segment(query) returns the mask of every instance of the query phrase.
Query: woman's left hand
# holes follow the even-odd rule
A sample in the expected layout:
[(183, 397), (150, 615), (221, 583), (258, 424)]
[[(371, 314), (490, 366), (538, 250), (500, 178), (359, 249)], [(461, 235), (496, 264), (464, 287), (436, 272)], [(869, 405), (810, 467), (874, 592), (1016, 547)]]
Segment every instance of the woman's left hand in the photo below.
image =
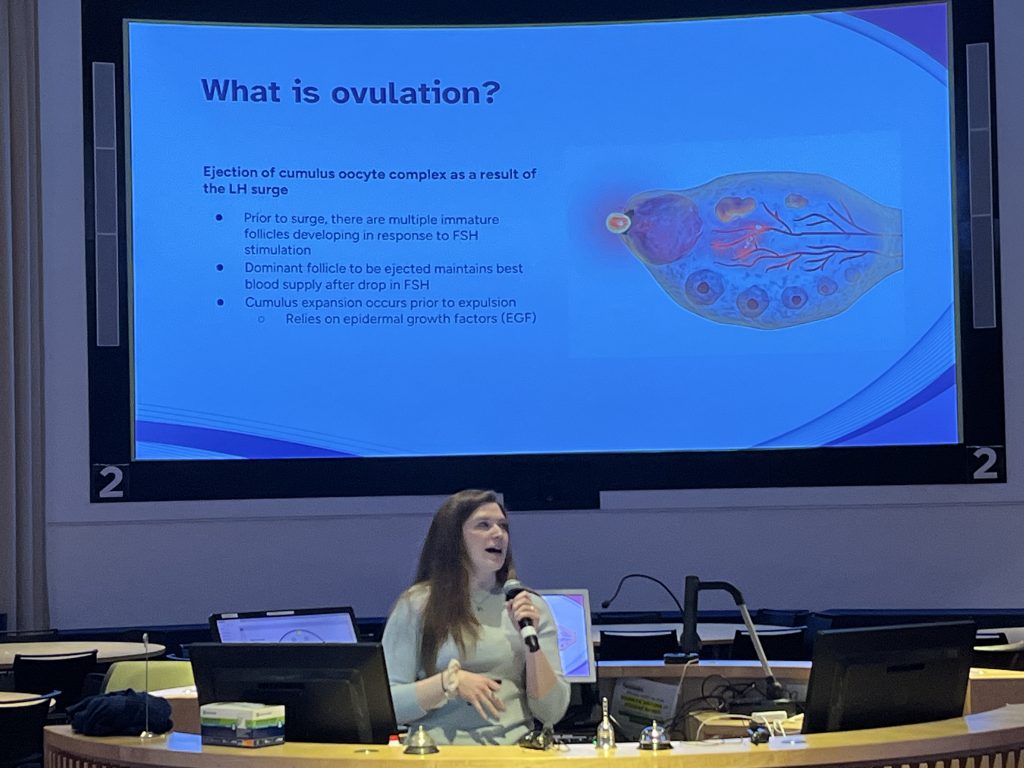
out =
[(518, 594), (511, 600), (507, 602), (508, 611), (514, 626), (518, 628), (520, 621), (526, 619), (530, 620), (535, 628), (539, 625), (540, 612), (532, 601), (530, 593), (524, 590)]

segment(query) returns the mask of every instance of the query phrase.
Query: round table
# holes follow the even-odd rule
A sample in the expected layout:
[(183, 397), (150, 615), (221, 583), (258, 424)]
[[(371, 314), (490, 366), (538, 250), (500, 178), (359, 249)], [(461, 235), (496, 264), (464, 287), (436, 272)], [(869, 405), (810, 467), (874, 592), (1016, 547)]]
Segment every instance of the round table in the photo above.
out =
[[(21, 706), (35, 703), (40, 698), (38, 694), (10, 691), (0, 691), (0, 706)], [(50, 704), (51, 708), (55, 705), (55, 700), (51, 699)]]
[(0, 671), (12, 668), (15, 655), (49, 655), (72, 654), (96, 650), (98, 663), (110, 663), (116, 661), (142, 659), (148, 657), (162, 656), (166, 648), (162, 645), (150, 643), (148, 647), (142, 643), (103, 641), (57, 641), (53, 642), (22, 642), (0, 643)]

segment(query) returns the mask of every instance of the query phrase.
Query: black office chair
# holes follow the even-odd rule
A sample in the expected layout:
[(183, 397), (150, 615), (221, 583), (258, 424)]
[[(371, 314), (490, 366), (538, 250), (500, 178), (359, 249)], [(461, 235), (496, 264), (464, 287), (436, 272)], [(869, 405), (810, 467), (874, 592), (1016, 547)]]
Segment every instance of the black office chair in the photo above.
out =
[(974, 646), (972, 667), (1024, 671), (1024, 641), (1003, 644)]
[(61, 692), (52, 691), (42, 696), (0, 702), (0, 768), (37, 768), (42, 766), (43, 754), (43, 729), (46, 724), (52, 698)]
[(600, 632), (600, 643), (598, 647), (599, 660), (661, 660), (666, 653), (678, 653), (680, 649), (676, 632), (670, 630), (648, 633)]
[(41, 694), (57, 689), (62, 692), (56, 697), (56, 706), (50, 722), (64, 722), (64, 709), (81, 699), (83, 687), (87, 674), (95, 670), (98, 651), (92, 650), (87, 652), (68, 654), (27, 655), (16, 654), (12, 666), (15, 690), (28, 693)]
[[(797, 627), (792, 629), (778, 630), (769, 630), (758, 632), (762, 647), (768, 660), (807, 660), (804, 637), (804, 627)], [(736, 630), (730, 652), (730, 658), (736, 660), (756, 660), (757, 658), (751, 637), (746, 630)]]
[(978, 630), (975, 636), (974, 647), (997, 645), (1004, 645), (1010, 643), (1005, 632), (992, 631), (988, 630)]
[(771, 625), (785, 627), (805, 627), (811, 614), (807, 609), (783, 609), (759, 608), (754, 611), (752, 617), (754, 624)]

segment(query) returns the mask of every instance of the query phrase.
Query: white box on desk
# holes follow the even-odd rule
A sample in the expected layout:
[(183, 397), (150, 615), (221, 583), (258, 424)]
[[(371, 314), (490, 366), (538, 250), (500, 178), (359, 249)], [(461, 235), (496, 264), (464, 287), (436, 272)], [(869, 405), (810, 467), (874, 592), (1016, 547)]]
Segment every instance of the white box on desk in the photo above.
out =
[(285, 709), (283, 705), (270, 705), (246, 702), (216, 702), (202, 705), (200, 709), (200, 728), (202, 744), (225, 746), (260, 747), (284, 743)]

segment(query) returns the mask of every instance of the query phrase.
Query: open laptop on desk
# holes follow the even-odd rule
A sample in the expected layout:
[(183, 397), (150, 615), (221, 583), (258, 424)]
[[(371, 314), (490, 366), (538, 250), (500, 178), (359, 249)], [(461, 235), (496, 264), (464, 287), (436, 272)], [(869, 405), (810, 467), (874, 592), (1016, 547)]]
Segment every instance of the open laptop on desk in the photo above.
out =
[(359, 641), (353, 609), (345, 606), (340, 607), (216, 613), (210, 616), (210, 626), (213, 639), (218, 642), (231, 643), (354, 643)]

